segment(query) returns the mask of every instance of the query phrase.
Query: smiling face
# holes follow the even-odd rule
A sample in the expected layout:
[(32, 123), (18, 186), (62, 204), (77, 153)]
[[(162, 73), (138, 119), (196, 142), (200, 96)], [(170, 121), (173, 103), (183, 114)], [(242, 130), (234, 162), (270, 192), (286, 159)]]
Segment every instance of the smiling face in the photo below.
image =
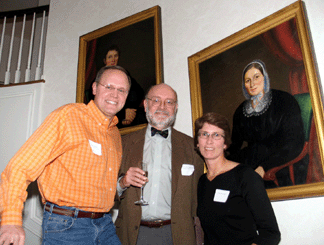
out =
[(224, 137), (220, 137), (219, 139), (213, 139), (212, 135), (216, 133), (220, 135), (225, 135), (224, 130), (216, 126), (212, 125), (208, 123), (204, 123), (203, 127), (199, 130), (198, 134), (205, 133), (211, 134), (210, 135), (210, 136), (204, 139), (202, 137), (198, 136), (198, 142), (197, 146), (202, 156), (204, 157), (205, 161), (212, 161), (223, 157), (224, 155), (224, 150), (228, 147), (225, 145), (225, 141)]
[[(166, 101), (177, 101), (177, 96), (173, 89), (169, 86), (165, 84), (160, 84), (153, 87), (149, 92), (144, 102), (144, 106), (146, 113), (146, 117), (149, 123), (154, 127), (160, 130), (165, 129), (173, 124), (175, 120), (178, 104), (176, 103), (171, 106), (167, 105)], [(161, 100), (161, 103), (157, 104), (153, 101), (157, 99)]]
[(257, 95), (261, 92), (264, 92), (264, 77), (259, 69), (253, 67), (247, 71), (244, 76), (244, 84), (246, 89), (249, 94), (249, 95), (253, 96)]
[(114, 50), (109, 50), (111, 51), (108, 51), (104, 60), (104, 64), (107, 66), (116, 66), (118, 64), (119, 56), (119, 55), (118, 51)]
[[(110, 118), (114, 117), (123, 107), (125, 103), (128, 93), (121, 93), (119, 90), (129, 91), (130, 86), (128, 80), (127, 75), (123, 72), (119, 70), (113, 69), (109, 69), (104, 72), (100, 78), (99, 83), (93, 83), (93, 94), (95, 95), (94, 102), (102, 113), (107, 117)], [(108, 84), (112, 87), (117, 89), (113, 89), (110, 91), (106, 88)]]

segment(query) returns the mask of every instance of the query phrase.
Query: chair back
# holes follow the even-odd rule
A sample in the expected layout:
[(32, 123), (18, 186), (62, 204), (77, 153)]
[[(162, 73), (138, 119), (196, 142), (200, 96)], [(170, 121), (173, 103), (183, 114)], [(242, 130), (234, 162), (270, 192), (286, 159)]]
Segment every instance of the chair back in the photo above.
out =
[(303, 122), (304, 133), (305, 137), (305, 141), (309, 141), (310, 131), (312, 118), (312, 114), (313, 114), (311, 101), (309, 93), (301, 93), (303, 94), (298, 94), (294, 95), (294, 96), (298, 103), (301, 110), (301, 115)]

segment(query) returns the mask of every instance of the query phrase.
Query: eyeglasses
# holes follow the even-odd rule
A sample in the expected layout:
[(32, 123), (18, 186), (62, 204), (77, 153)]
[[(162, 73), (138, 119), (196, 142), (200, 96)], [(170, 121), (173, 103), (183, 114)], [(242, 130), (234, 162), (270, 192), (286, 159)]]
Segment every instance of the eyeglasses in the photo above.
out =
[[(167, 99), (165, 100), (164, 101), (164, 106), (169, 108), (174, 107), (177, 103), (178, 102), (172, 99)], [(146, 98), (151, 101), (152, 101), (152, 105), (155, 106), (160, 106), (162, 102), (162, 99), (158, 97), (154, 97), (150, 98)]]
[(105, 88), (107, 92), (115, 92), (113, 91), (117, 90), (118, 94), (122, 95), (126, 95), (128, 92), (129, 91), (123, 88), (117, 88), (114, 86), (110, 84), (104, 85), (100, 83), (97, 84), (99, 84)]
[(207, 132), (200, 132), (202, 133), (198, 133), (198, 136), (203, 139), (208, 139), (211, 135), (212, 139), (216, 140), (220, 140), (222, 137), (225, 138), (225, 136), (220, 134), (216, 132), (211, 133), (211, 134)]

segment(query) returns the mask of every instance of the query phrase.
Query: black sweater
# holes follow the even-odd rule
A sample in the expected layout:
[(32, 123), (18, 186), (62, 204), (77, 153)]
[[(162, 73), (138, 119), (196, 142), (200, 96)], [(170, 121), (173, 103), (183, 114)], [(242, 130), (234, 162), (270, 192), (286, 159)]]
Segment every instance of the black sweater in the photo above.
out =
[[(280, 233), (274, 213), (269, 199), (265, 190), (262, 178), (251, 168), (241, 164), (231, 170), (216, 177), (211, 182), (207, 179), (206, 174), (202, 175), (199, 181), (198, 188), (198, 204), (197, 213), (202, 225), (205, 235), (205, 245), (216, 244), (227, 245), (242, 245), (255, 243), (259, 245), (274, 245), (279, 243), (280, 239)], [(224, 202), (214, 200), (216, 197), (216, 190), (224, 190), (227, 197), (226, 191), (229, 191), (228, 199)]]

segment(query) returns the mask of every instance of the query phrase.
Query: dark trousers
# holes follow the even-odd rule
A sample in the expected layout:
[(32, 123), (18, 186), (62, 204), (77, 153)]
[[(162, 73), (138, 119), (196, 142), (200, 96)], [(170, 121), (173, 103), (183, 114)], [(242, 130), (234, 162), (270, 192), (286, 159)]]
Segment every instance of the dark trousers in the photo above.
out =
[(151, 228), (144, 226), (140, 226), (137, 242), (137, 245), (173, 245), (172, 238), (171, 225), (166, 225), (159, 228)]

